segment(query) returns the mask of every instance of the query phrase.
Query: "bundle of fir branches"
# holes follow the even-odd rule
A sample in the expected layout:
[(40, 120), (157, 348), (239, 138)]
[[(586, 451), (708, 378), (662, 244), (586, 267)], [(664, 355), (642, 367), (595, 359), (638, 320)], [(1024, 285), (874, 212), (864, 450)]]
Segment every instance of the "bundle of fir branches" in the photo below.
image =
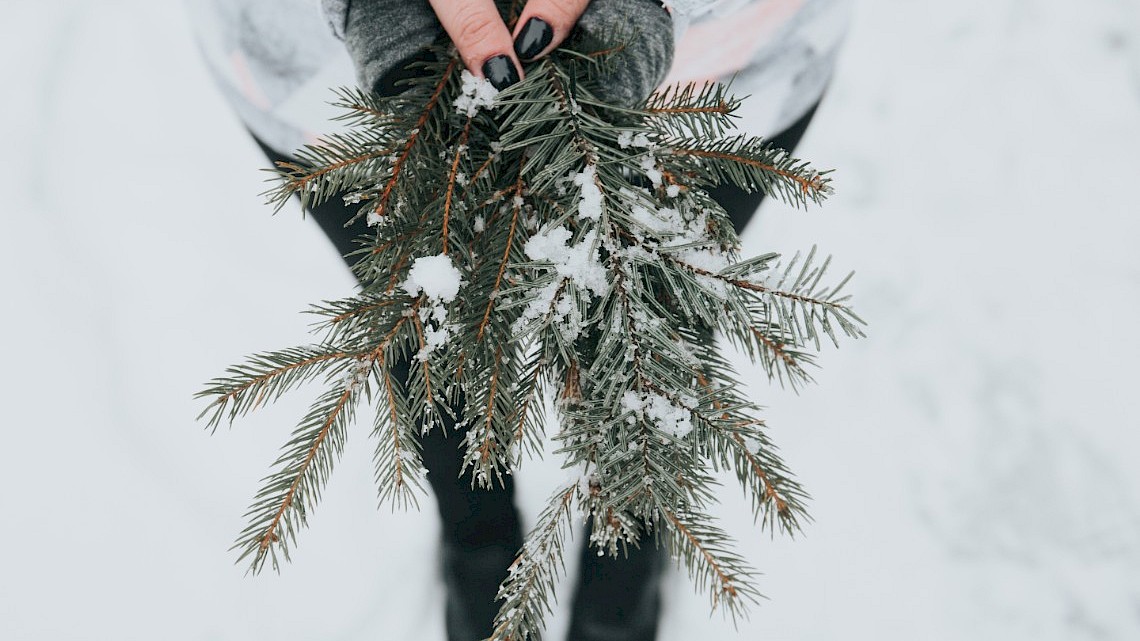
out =
[[(720, 469), (733, 471), (764, 527), (793, 534), (805, 518), (805, 494), (783, 465), (737, 375), (711, 342), (715, 331), (760, 364), (770, 378), (795, 387), (806, 381), (821, 337), (858, 336), (861, 323), (840, 291), (846, 282), (823, 284), (828, 261), (817, 262), (814, 250), (783, 262), (775, 252), (744, 259), (731, 220), (705, 189), (727, 183), (805, 208), (830, 194), (829, 176), (759, 138), (732, 133), (737, 101), (721, 85), (689, 86), (659, 92), (632, 109), (597, 99), (597, 82), (607, 69), (607, 49), (577, 40), (527, 68), (526, 80), (500, 93), (467, 73), (453, 51), (440, 48), (401, 95), (389, 98), (351, 89), (338, 93), (348, 128), (298, 152), (296, 164), (282, 164), (270, 200), (280, 207), (296, 194), (305, 206), (334, 196), (356, 204), (374, 231), (362, 239), (354, 269), (362, 288), (349, 298), (316, 305), (318, 343), (254, 355), (199, 393), (212, 400), (203, 413), (212, 429), (319, 378), (326, 389), (296, 427), (248, 512), (248, 525), (234, 545), (253, 572), (287, 558), (341, 451), (358, 403), (374, 405), (375, 472), (381, 502), (406, 508), (423, 488), (417, 435), (440, 428), (447, 413), (465, 434), (464, 464), (480, 487), (490, 487), (542, 446), (548, 427), (572, 478), (554, 492), (501, 586), (494, 640), (539, 636), (563, 559), (563, 543), (576, 512), (593, 520), (591, 545), (616, 555), (647, 531), (686, 565), (693, 582), (734, 618), (757, 596), (753, 571), (709, 515)], [(545, 393), (553, 394), (556, 417), (544, 417)]]

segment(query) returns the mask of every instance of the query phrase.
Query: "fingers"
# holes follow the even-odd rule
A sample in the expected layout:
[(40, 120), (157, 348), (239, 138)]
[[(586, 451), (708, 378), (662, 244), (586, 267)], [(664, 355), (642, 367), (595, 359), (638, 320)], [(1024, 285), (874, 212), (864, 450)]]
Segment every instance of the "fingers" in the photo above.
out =
[(559, 45), (569, 34), (588, 5), (590, 0), (530, 0), (525, 6), (517, 23), (514, 36), (514, 51), (518, 59), (528, 61), (541, 57)]
[(455, 44), (466, 67), (475, 75), (484, 77), (500, 90), (519, 81), (521, 77), (521, 66), (515, 55), (511, 35), (502, 20), (493, 0), (428, 0), (442, 25)]

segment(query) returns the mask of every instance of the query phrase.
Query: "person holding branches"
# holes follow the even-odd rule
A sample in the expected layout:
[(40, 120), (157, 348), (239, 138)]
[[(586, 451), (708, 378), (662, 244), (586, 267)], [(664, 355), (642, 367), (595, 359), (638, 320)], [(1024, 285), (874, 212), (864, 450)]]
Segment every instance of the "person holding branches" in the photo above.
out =
[[(353, 83), (386, 96), (399, 92), (408, 64), (424, 56), (427, 48), (449, 37), (467, 70), (501, 90), (525, 78), (526, 64), (544, 57), (577, 31), (597, 37), (619, 30), (630, 39), (612, 60), (599, 97), (617, 104), (636, 105), (662, 84), (734, 79), (733, 93), (754, 96), (745, 103), (742, 128), (791, 151), (805, 132), (831, 76), (847, 20), (846, 0), (518, 0), (505, 20), (494, 0), (320, 0), (261, 0), (190, 0), (187, 5), (204, 55), (222, 90), (270, 161), (296, 162), (289, 153), (332, 127), (327, 106), (329, 88)], [(449, 641), (468, 641), (489, 637), (498, 607), (494, 597), (523, 540), (523, 528), (514, 504), (513, 477), (489, 490), (474, 489), (469, 474), (462, 475), (463, 432), (434, 430), (421, 439), (422, 457), (441, 520), (441, 557), (446, 599), (446, 627)], [(659, 582), (666, 554), (649, 538), (625, 557), (600, 556), (590, 548), (584, 535), (577, 585), (572, 588), (570, 641), (651, 641), (656, 638), (660, 608)], [(354, 211), (335, 197), (312, 208), (310, 214), (343, 257), (355, 250), (354, 240), (367, 232), (365, 219), (345, 228)], [(712, 193), (728, 212), (740, 234), (764, 197), (725, 185)]]

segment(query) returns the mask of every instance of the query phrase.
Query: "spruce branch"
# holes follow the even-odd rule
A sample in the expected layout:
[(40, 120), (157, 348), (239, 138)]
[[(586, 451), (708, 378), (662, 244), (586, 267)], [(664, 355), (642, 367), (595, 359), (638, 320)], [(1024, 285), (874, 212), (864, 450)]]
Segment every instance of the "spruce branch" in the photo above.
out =
[(315, 334), (324, 334), (323, 341), (329, 344), (366, 344), (377, 323), (382, 322), (392, 306), (398, 304), (397, 300), (371, 295), (360, 294), (350, 298), (328, 301), (312, 306), (307, 312), (321, 319), (311, 324), (311, 331)]
[(510, 641), (540, 637), (546, 614), (552, 612), (550, 602), (558, 575), (565, 572), (563, 546), (569, 532), (574, 500), (579, 494), (578, 484), (574, 483), (556, 492), (551, 498), (535, 526), (527, 536), (524, 546), (508, 571), (508, 576), (501, 586), (496, 598), (503, 602), (495, 621), (494, 632), (488, 641)]
[(509, 459), (509, 446), (514, 433), (503, 429), (508, 425), (502, 417), (513, 412), (512, 395), (508, 392), (513, 383), (511, 363), (504, 363), (503, 350), (501, 345), (495, 347), (488, 386), (465, 410), (465, 415), (481, 417), (467, 429), (467, 446), (464, 457), (464, 469), (469, 467), (473, 469), (472, 480), (483, 488), (492, 488), (492, 476), (498, 479), (501, 487), (503, 480), (502, 476), (507, 470)]
[(250, 571), (259, 572), (267, 557), (275, 570), (279, 570), (279, 555), (288, 561), (291, 546), (296, 543), (296, 531), (307, 522), (307, 513), (314, 508), (335, 461), (341, 453), (361, 382), (354, 380), (343, 388), (328, 391), (315, 403), (296, 429), (275, 464), (279, 468), (267, 478), (246, 515), (250, 521), (232, 548), (240, 551), (239, 562), (249, 559)]
[[(228, 376), (215, 379), (209, 387), (197, 393), (197, 397), (213, 398), (212, 402), (198, 415), (199, 420), (208, 415), (206, 423), (209, 429), (215, 430), (224, 420), (232, 424), (235, 419), (269, 402), (273, 402), (288, 391), (321, 375), (335, 375), (355, 355), (328, 345), (298, 347), (253, 355), (244, 364), (232, 366), (227, 369)], [(335, 369), (329, 371), (330, 363)]]
[[(528, 67), (526, 80), (488, 99), (452, 52), (440, 46), (401, 96), (386, 98), (351, 89), (337, 94), (349, 131), (327, 137), (278, 169), (279, 182), (268, 198), (277, 208), (296, 194), (306, 206), (335, 196), (358, 206), (350, 220), (366, 215), (370, 228), (354, 254), (359, 293), (313, 306), (318, 344), (258, 354), (209, 384), (199, 395), (210, 401), (201, 416), (212, 429), (323, 376), (326, 389), (296, 428), (255, 498), (235, 547), (255, 572), (288, 556), (340, 453), (357, 403), (376, 403), (374, 466), (380, 504), (417, 505), (423, 477), (419, 439), (452, 418), (464, 441), (462, 469), (471, 471), (475, 492), (499, 482), (529, 455), (539, 455), (548, 434), (575, 479), (554, 494), (503, 582), (494, 639), (520, 641), (540, 635), (562, 565), (564, 541), (576, 510), (592, 520), (591, 546), (615, 556), (645, 533), (669, 548), (714, 605), (735, 619), (759, 598), (753, 569), (732, 548), (732, 540), (707, 514), (717, 499), (718, 471), (732, 471), (763, 528), (794, 535), (807, 521), (807, 494), (785, 466), (737, 372), (716, 350), (712, 336), (720, 333), (774, 379), (795, 389), (809, 381), (821, 340), (862, 337), (864, 323), (851, 308), (845, 278), (832, 286), (827, 275), (830, 259), (817, 260), (815, 248), (784, 263), (776, 252), (745, 258), (728, 214), (705, 190), (724, 183), (759, 191), (797, 207), (823, 202), (831, 192), (830, 175), (759, 138), (733, 133), (738, 100), (717, 84), (666, 89), (634, 107), (611, 105), (597, 97), (617, 43), (573, 43)], [(555, 416), (544, 417), (545, 395), (554, 395)]]
[[(441, 96), (447, 87), (453, 80), (453, 76), (459, 66), (458, 59), (452, 59), (442, 73), (433, 91), (427, 101), (419, 109), (420, 115), (411, 129), (407, 131), (402, 149), (394, 160), (374, 205), (372, 211), (376, 217), (381, 217), (385, 214), (401, 174), (418, 142), (422, 140), (421, 136), (435, 112)], [(280, 191), (294, 192), (292, 187)], [(302, 202), (304, 205), (304, 197), (302, 193)]]
[[(544, 415), (542, 411), (540, 395), (545, 387), (549, 387), (549, 382), (544, 377), (546, 358), (539, 350), (532, 350), (528, 360), (522, 365), (518, 385), (519, 390), (516, 407), (509, 416), (510, 423), (513, 427), (508, 449), (514, 448), (516, 455), (513, 465), (522, 464), (523, 455), (540, 456), (542, 443)], [(577, 393), (575, 389), (564, 389), (563, 400)]]
[(728, 87), (722, 84), (710, 82), (703, 85), (693, 83), (667, 87), (651, 96), (647, 101), (644, 110), (654, 121), (657, 126), (667, 129), (673, 135), (695, 134), (701, 138), (722, 136), (726, 132), (735, 128), (734, 119), (738, 117), (735, 113), (741, 104), (740, 100), (728, 94)]
[(753, 349), (753, 343), (748, 343), (750, 355), (753, 361), (758, 359), (771, 380), (776, 379), (782, 384), (786, 383), (793, 389), (797, 389), (802, 385), (813, 380), (807, 368), (815, 365), (813, 354), (798, 348), (794, 341), (794, 337), (777, 325), (767, 321), (764, 325), (753, 326), (748, 329), (755, 340)]
[(383, 404), (378, 409), (373, 433), (376, 443), (373, 459), (375, 476), (380, 504), (388, 502), (395, 508), (419, 507), (417, 492), (423, 493), (422, 478), (424, 474), (423, 465), (419, 458), (420, 450), (419, 442), (414, 438), (414, 427), (407, 423), (409, 412), (404, 398), (399, 394), (398, 383), (393, 381), (393, 372), (382, 368), (378, 373)]
[(739, 135), (718, 139), (678, 137), (670, 141), (672, 160), (669, 164), (679, 171), (703, 176), (702, 183), (712, 186), (728, 182), (748, 191), (758, 191), (777, 196), (783, 201), (791, 205), (805, 208), (810, 203), (820, 204), (831, 192), (829, 173), (814, 170), (809, 163), (795, 159), (791, 154), (758, 137)]
[(735, 620), (746, 613), (746, 606), (758, 602), (760, 595), (753, 586), (755, 572), (744, 559), (726, 547), (727, 534), (713, 524), (707, 515), (697, 513), (664, 509), (664, 516), (672, 537), (672, 546), (684, 560), (690, 575), (700, 590), (709, 592), (712, 609), (722, 608)]

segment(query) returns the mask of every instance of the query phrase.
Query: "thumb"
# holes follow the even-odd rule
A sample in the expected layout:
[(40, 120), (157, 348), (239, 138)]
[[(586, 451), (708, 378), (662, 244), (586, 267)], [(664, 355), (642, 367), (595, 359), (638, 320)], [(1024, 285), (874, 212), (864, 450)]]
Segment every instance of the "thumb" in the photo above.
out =
[(496, 88), (501, 90), (521, 80), (521, 67), (514, 53), (511, 35), (503, 21), (493, 0), (430, 0), (431, 5), (445, 30), (454, 42), (465, 65), (472, 74), (488, 79)]

